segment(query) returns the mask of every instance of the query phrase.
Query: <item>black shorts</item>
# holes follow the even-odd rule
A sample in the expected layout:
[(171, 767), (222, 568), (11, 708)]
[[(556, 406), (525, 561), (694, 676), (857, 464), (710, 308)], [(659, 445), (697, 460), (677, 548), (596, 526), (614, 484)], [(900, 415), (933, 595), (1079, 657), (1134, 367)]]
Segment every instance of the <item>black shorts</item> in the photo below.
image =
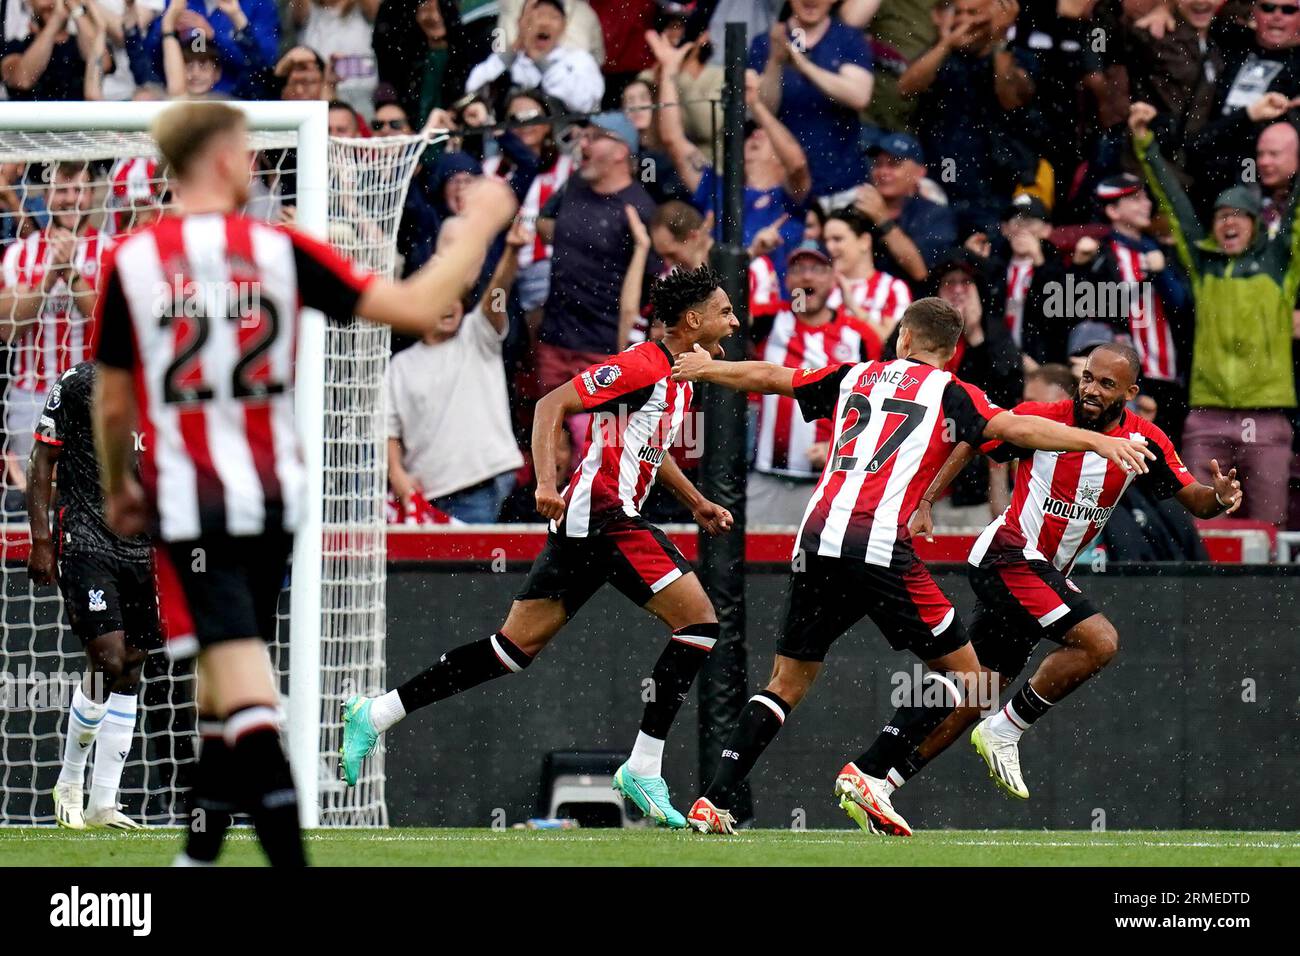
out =
[(129, 646), (148, 651), (161, 646), (158, 606), (152, 565), (147, 561), (124, 561), (103, 553), (64, 552), (58, 559), (57, 578), (67, 612), (70, 629), (85, 644), (112, 632), (123, 631)]
[(534, 562), (523, 588), (516, 596), (516, 600), (551, 599), (561, 600), (568, 616), (572, 617), (606, 581), (639, 606), (643, 606), (664, 588), (694, 569), (661, 530), (639, 516), (609, 522), (584, 538), (568, 537), (556, 532), (549, 533), (544, 549)]
[[(293, 541), (292, 535), (277, 531), (254, 536), (213, 536), (195, 540), (163, 543), (159, 566), (162, 613), (166, 623), (169, 654), (186, 657), (195, 651), (221, 642), (259, 636), (269, 643), (276, 638), (276, 610), (284, 584)], [(175, 633), (190, 628), (191, 634)]]
[(970, 567), (970, 582), (978, 600), (971, 623), (971, 641), (981, 664), (1009, 678), (1015, 678), (1025, 667), (1040, 639), (1044, 638), (1059, 643), (1069, 630), (1099, 611), (1071, 580), (1048, 561), (1016, 559), (995, 561), (984, 567)]
[(956, 611), (932, 578), (927, 567), (909, 550), (901, 550), (893, 567), (883, 567), (855, 559), (807, 555), (804, 570), (792, 572), (788, 588), (785, 620), (776, 653), (801, 661), (823, 661), (832, 643), (865, 616), (869, 616), (894, 650), (909, 650), (925, 662), (959, 649), (968, 640)]

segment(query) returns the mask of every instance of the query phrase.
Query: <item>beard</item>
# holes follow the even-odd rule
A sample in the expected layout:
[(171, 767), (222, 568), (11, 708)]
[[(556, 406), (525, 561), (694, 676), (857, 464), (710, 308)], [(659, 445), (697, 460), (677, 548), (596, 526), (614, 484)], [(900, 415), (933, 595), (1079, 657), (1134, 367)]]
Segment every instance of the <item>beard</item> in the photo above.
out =
[(1076, 395), (1073, 401), (1074, 405), (1074, 418), (1076, 427), (1097, 432), (1105, 432), (1118, 421), (1126, 402), (1121, 398), (1107, 406), (1102, 406), (1093, 416), (1094, 408), (1083, 404), (1082, 396)]

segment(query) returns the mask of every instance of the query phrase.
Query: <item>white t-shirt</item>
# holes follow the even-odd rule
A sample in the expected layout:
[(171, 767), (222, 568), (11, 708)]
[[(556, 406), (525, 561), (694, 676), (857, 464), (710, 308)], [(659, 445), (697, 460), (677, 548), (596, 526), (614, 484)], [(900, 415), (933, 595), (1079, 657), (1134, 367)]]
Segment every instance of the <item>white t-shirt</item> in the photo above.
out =
[(502, 473), (519, 468), (524, 463), (511, 428), (505, 372), (502, 360), (503, 333), (499, 334), (481, 310), (476, 309), (465, 316), (455, 337), (433, 344), (419, 342), (394, 356), (388, 371), (388, 436), (403, 441), (403, 464), (428, 499), (436, 498), (473, 486)]
[(373, 24), (367, 20), (357, 4), (345, 15), (341, 15), (338, 7), (325, 8), (313, 2), (306, 23), (299, 33), (298, 42), (316, 51), (332, 66), (339, 81), (336, 87), (338, 98), (346, 102), (368, 119), (372, 118), (374, 93), (377, 83), (377, 67), (372, 44)]

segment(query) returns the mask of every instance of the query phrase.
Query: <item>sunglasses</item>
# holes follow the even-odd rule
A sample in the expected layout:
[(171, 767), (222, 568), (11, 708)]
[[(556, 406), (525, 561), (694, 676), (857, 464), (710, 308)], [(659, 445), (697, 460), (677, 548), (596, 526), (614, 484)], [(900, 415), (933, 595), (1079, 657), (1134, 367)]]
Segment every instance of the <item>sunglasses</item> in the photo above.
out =
[(397, 132), (406, 131), (410, 129), (409, 121), (402, 119), (396, 119), (392, 120), (376, 120), (372, 122), (372, 130), (375, 132), (381, 132), (387, 129)]
[(534, 109), (511, 114), (510, 120), (517, 123), (527, 123), (540, 118), (544, 115), (542, 111)]
[(1259, 4), (1260, 11), (1266, 14), (1275, 14), (1279, 13), (1286, 16), (1293, 16), (1300, 12), (1300, 5), (1285, 5), (1281, 4), (1264, 2)]

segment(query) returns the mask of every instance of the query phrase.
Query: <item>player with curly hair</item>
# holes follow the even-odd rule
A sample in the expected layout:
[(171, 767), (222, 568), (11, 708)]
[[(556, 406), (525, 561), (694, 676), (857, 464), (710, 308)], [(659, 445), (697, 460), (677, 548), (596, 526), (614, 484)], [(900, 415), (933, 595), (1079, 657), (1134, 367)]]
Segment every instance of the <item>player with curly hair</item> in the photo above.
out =
[[(650, 295), (654, 315), (667, 329), (662, 341), (640, 343), (588, 369), (544, 397), (536, 406), (532, 444), (538, 512), (550, 521), (549, 538), (498, 632), (447, 651), (435, 663), (396, 689), (375, 698), (352, 697), (345, 703), (342, 759), (346, 782), (353, 784), (379, 736), (411, 712), (498, 677), (522, 671), (603, 584), (608, 583), (668, 625), (671, 637), (653, 669), (653, 686), (630, 759), (615, 772), (614, 786), (647, 816), (668, 827), (685, 828), (686, 818), (672, 806), (661, 766), (666, 733), (720, 632), (715, 612), (691, 566), (662, 531), (639, 514), (656, 478), (689, 509), (703, 530), (715, 535), (731, 529), (732, 515), (703, 497), (668, 454), (694, 404), (694, 385), (671, 381), (670, 372), (679, 355), (698, 350), (721, 355), (720, 342), (740, 327), (717, 272), (706, 266), (693, 270), (676, 270), (656, 281)], [(566, 416), (590, 413), (590, 445), (563, 493), (555, 482), (556, 441)]]

